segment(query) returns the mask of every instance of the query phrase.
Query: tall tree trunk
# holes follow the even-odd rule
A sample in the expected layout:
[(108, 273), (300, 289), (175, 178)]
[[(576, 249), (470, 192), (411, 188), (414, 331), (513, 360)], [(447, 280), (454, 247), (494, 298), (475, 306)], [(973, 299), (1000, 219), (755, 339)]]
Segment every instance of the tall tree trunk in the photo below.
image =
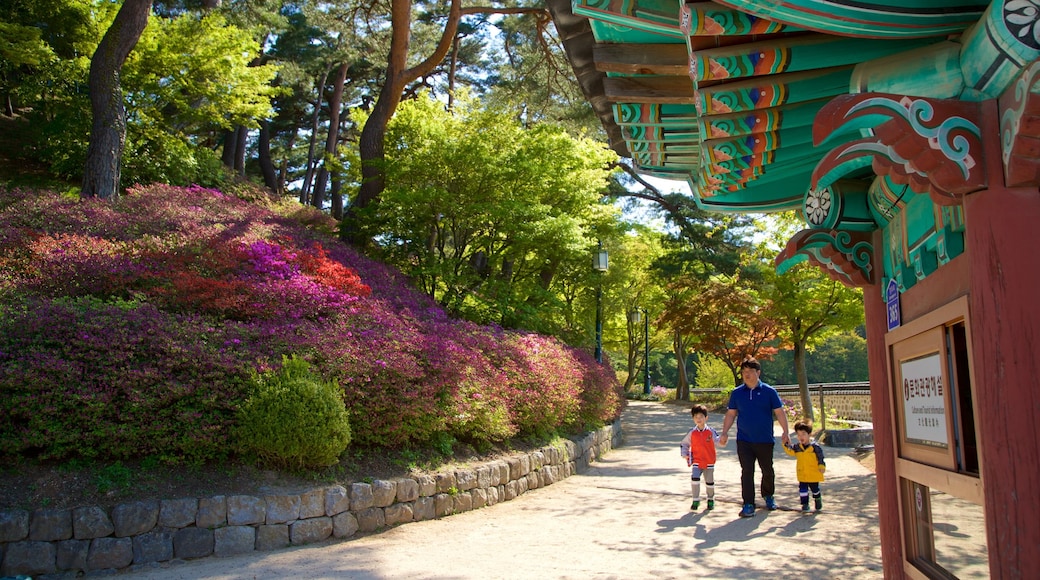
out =
[(328, 76), (331, 71), (331, 64), (324, 72), (317, 86), (317, 93), (314, 105), (314, 113), (312, 119), (312, 123), (304, 181), (302, 185), (299, 200), (301, 204), (307, 204), (310, 200), (310, 191), (314, 174), (315, 162), (315, 152), (317, 140), (317, 136), (320, 123), (320, 116), (321, 106), (324, 101), (324, 91)]
[(236, 139), (234, 169), (239, 176), (245, 176), (245, 161), (247, 145), (248, 129), (244, 126), (239, 125), (235, 135)]
[(338, 220), (342, 220), (344, 207), (342, 191), (343, 182), (342, 178), (338, 173), (332, 177), (331, 200), (331, 213), (332, 217)]
[(270, 146), (271, 138), (270, 121), (264, 120), (260, 122), (260, 128), (258, 142), (258, 161), (265, 185), (272, 191), (279, 195), (281, 194), (278, 178), (271, 157)]
[[(811, 399), (808, 387), (806, 363), (806, 348), (804, 339), (795, 339), (793, 347), (794, 360), (799, 388), (803, 416), (811, 421), (815, 420)], [(821, 413), (826, 412), (821, 409)]]
[(686, 348), (686, 340), (680, 331), (675, 331), (673, 338), (673, 349), (677, 364), (678, 377), (676, 389), (676, 400), (689, 400), (690, 396), (690, 391), (689, 382), (686, 364), (687, 355)]
[(360, 135), (359, 146), (362, 174), (362, 181), (357, 197), (350, 206), (344, 218), (344, 226), (341, 230), (345, 238), (356, 245), (363, 245), (365, 241), (359, 220), (360, 211), (377, 202), (385, 188), (383, 165), (385, 159), (384, 140), (387, 126), (401, 99), (404, 87), (410, 82), (433, 70), (445, 57), (456, 35), (461, 14), (461, 0), (451, 0), (448, 18), (441, 38), (433, 53), (426, 60), (411, 68), (407, 68), (412, 0), (391, 0), (392, 35), (385, 80), (371, 114)]
[(120, 165), (125, 144), (126, 126), (125, 111), (120, 80), (120, 70), (147, 24), (153, 0), (125, 0), (114, 20), (99, 44), (91, 60), (88, 82), (93, 120), (83, 179), (81, 197), (118, 198), (120, 186)]
[(451, 53), (448, 76), (447, 103), (448, 110), (453, 110), (455, 91), (455, 84), (458, 64), (459, 44), (460, 44), (458, 34), (456, 34), (452, 43)]
[(229, 170), (233, 170), (236, 157), (236, 150), (238, 143), (236, 130), (234, 128), (224, 131), (223, 138), (223, 145), (221, 159), (223, 165)]
[(311, 197), (311, 203), (314, 207), (321, 208), (324, 197), (329, 172), (327, 168), (327, 160), (334, 158), (336, 154), (336, 146), (338, 142), (342, 97), (345, 85), (345, 81), (349, 67), (349, 63), (343, 62), (340, 66), (335, 80), (332, 94), (329, 100), (329, 118), (328, 129), (323, 162), (318, 174)]
[(280, 161), (277, 176), (277, 191), (282, 192), (286, 191), (286, 184), (288, 172), (288, 163), (295, 141), (298, 137), (298, 128), (294, 128), (290, 133), (286, 141), (285, 152)]
[(4, 114), (9, 117), (13, 117), (15, 113), (12, 99), (10, 94), (8, 93), (5, 97)]

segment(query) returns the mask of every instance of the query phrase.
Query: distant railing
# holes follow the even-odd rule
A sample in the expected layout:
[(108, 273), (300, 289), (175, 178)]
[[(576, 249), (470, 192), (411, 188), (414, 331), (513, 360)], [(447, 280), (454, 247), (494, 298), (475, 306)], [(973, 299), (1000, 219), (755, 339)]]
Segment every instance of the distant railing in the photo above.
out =
[[(857, 421), (872, 421), (870, 402), (870, 382), (861, 382), (829, 383), (809, 383), (808, 388), (815, 407), (822, 408), (834, 409), (838, 416)], [(798, 384), (792, 385), (772, 385), (784, 399), (797, 402), (800, 393)], [(691, 388), (691, 397), (698, 393), (707, 394), (722, 394), (724, 389), (709, 389)]]

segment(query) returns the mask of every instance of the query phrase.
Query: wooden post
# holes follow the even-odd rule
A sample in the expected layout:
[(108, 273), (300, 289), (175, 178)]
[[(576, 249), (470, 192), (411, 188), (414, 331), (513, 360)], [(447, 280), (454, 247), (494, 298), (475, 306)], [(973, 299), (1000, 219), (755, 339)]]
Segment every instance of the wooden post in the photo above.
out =
[(821, 383), (819, 386), (819, 400), (820, 404), (821, 424), (821, 429), (826, 429), (826, 410), (824, 404), (824, 385)]

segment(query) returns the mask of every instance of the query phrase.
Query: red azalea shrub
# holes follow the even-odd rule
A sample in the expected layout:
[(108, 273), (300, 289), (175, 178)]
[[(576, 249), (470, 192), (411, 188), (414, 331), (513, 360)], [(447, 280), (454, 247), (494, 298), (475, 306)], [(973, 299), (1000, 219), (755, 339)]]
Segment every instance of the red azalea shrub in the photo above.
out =
[(355, 446), (419, 445), (449, 436), (483, 445), (517, 436), (544, 435), (559, 428), (592, 428), (618, 417), (622, 403), (618, 383), (606, 366), (554, 339), (451, 319), (430, 298), (409, 288), (399, 271), (361, 256), (357, 251), (263, 208), (214, 190), (157, 185), (135, 188), (114, 202), (72, 199), (44, 192), (0, 191), (0, 457), (31, 456), (54, 459), (74, 455), (119, 458), (153, 455), (173, 460), (205, 460), (225, 454), (234, 416), (250, 373), (276, 370), (284, 356), (298, 355), (309, 361), (315, 373), (339, 385), (350, 414)]

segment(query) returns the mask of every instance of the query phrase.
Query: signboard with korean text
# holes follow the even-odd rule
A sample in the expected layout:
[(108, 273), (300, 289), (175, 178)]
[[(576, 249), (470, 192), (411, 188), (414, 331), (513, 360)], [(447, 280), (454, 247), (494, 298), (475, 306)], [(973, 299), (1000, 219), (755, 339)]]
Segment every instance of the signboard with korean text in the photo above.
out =
[(947, 413), (944, 380), (939, 352), (922, 357), (900, 362), (902, 379), (901, 390), (903, 401), (905, 434), (907, 441), (920, 444), (946, 448), (948, 444)]
[(899, 457), (945, 469), (956, 469), (954, 438), (952, 434), (953, 411), (948, 369), (948, 355), (945, 344), (945, 326), (938, 326), (891, 343), (892, 389), (896, 415), (896, 424), (899, 434)]

